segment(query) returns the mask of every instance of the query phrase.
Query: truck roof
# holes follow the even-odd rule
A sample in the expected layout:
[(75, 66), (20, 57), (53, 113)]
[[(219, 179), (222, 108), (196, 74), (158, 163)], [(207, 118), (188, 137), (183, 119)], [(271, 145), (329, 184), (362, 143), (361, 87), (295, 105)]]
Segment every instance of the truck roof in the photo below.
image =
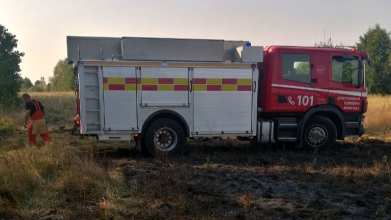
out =
[(159, 60), (176, 61), (220, 62), (227, 60), (234, 60), (236, 57), (236, 48), (247, 45), (250, 42), (241, 40), (237, 41), (213, 39), (188, 39), (166, 38), (134, 37), (100, 37), (78, 36), (67, 36), (67, 58), (70, 63), (76, 63), (79, 59), (88, 60), (109, 60), (115, 57), (124, 60), (134, 60), (155, 61)]
[(346, 48), (326, 48), (310, 46), (297, 46), (279, 45), (274, 45), (270, 46), (266, 46), (264, 50), (267, 51), (271, 51), (269, 52), (279, 49), (300, 50), (302, 50), (314, 52), (355, 52), (361, 54), (361, 53), (365, 53), (367, 52), (355, 49), (352, 49), (356, 47)]

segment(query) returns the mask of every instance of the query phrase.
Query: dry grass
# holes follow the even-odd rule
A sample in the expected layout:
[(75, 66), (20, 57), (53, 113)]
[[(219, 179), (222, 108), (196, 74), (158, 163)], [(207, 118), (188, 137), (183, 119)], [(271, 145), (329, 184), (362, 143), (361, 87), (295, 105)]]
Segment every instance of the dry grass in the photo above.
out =
[(373, 135), (380, 134), (388, 134), (391, 130), (391, 96), (371, 95), (368, 98), (368, 112), (366, 113), (365, 126), (368, 133)]
[[(69, 134), (72, 123), (71, 119), (76, 115), (74, 93), (30, 93), (31, 96), (43, 102), (47, 110), (47, 120), (54, 143), (50, 146), (44, 146), (41, 142), (38, 149), (27, 148), (26, 135), (23, 125), (23, 105), (14, 109), (0, 110), (0, 219), (36, 219), (47, 216), (66, 219), (153, 219), (160, 218), (183, 219), (315, 219), (366, 218), (370, 219), (390, 217), (390, 203), (391, 193), (389, 168), (390, 144), (387, 137), (391, 128), (391, 97), (379, 96), (369, 96), (369, 108), (366, 117), (366, 127), (368, 134), (363, 138), (348, 141), (339, 145), (335, 152), (324, 154), (310, 153), (274, 145), (263, 149), (251, 149), (247, 143), (231, 138), (217, 139), (200, 139), (190, 142), (183, 155), (175, 158), (162, 157), (155, 159), (141, 157), (133, 150), (129, 150), (129, 143), (98, 143), (91, 138), (80, 139)], [(366, 214), (356, 214), (364, 210)]]
[[(76, 98), (73, 92), (37, 92), (33, 93), (29, 93), (32, 99), (36, 99), (42, 102), (46, 109), (47, 113), (46, 117), (46, 121), (51, 128), (64, 126), (68, 127), (72, 127), (72, 119), (76, 114)], [(21, 99), (19, 106), (9, 109), (0, 109), (0, 131), (11, 130), (20, 130), (24, 123), (24, 105)]]
[(124, 197), (128, 190), (125, 183), (122, 173), (111, 169), (107, 170), (96, 162), (93, 151), (80, 151), (73, 149), (69, 146), (48, 146), (38, 150), (33, 148), (28, 148), (13, 150), (0, 154), (0, 218), (10, 218), (35, 219), (43, 215), (64, 213), (67, 218), (71, 219), (79, 217), (86, 218), (97, 218), (111, 211), (107, 206), (106, 201), (112, 202), (120, 197)]
[(119, 198), (125, 199), (129, 190), (126, 186), (122, 170), (108, 167), (98, 163), (93, 149), (96, 142), (92, 139), (78, 140), (69, 136), (69, 130), (73, 126), (72, 119), (76, 113), (75, 95), (70, 92), (57, 92), (55, 93), (30, 93), (32, 98), (42, 101), (47, 111), (46, 119), (49, 129), (54, 141), (50, 146), (46, 146), (38, 139), (38, 149), (27, 147), (26, 131), (23, 127), (24, 121), (24, 107), (21, 101), (19, 107), (0, 111), (0, 219), (36, 219), (46, 215), (62, 216), (67, 219), (108, 217), (117, 211), (116, 204)]

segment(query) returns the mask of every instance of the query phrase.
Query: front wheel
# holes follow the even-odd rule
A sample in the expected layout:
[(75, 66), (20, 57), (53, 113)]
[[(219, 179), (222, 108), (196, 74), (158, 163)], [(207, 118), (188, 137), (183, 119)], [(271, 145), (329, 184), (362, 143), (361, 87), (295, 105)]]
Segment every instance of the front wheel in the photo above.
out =
[(332, 148), (335, 144), (337, 137), (337, 130), (335, 125), (329, 118), (322, 116), (313, 116), (308, 120), (304, 129), (304, 147), (309, 150), (324, 150)]
[(144, 137), (145, 145), (146, 150), (148, 151), (150, 155), (155, 156), (159, 154), (166, 154), (170, 156), (176, 155), (180, 153), (182, 149), (185, 144), (186, 138), (185, 133), (181, 125), (175, 121), (171, 119), (167, 118), (161, 118), (163, 119), (158, 119), (151, 124), (148, 128)]

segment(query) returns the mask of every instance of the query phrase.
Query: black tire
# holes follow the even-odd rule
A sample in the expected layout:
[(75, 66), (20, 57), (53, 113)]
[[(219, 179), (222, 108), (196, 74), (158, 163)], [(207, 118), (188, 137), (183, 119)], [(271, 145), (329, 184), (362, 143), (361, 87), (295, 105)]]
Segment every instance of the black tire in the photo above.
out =
[(182, 150), (184, 146), (186, 141), (186, 137), (185, 132), (180, 124), (174, 120), (167, 118), (161, 118), (153, 122), (148, 127), (143, 140), (144, 143), (142, 147), (152, 156), (163, 155), (173, 156), (179, 154)]
[(312, 116), (307, 122), (304, 129), (303, 144), (305, 149), (310, 150), (326, 150), (330, 149), (334, 146), (337, 139), (337, 130), (335, 125), (329, 118), (322, 116)]

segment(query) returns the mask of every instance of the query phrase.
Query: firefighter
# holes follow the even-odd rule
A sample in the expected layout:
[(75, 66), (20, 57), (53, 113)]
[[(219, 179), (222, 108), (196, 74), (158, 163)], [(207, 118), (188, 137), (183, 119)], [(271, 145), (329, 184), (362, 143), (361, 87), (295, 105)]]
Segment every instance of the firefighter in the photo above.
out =
[[(36, 135), (40, 135), (44, 142), (47, 143), (51, 142), (52, 140), (50, 136), (47, 131), (47, 127), (44, 119), (45, 111), (44, 107), (41, 102), (34, 100), (32, 100), (28, 94), (23, 94), (22, 97), (25, 103), (26, 112), (25, 117), (25, 122), (24, 127), (29, 129), (28, 130), (28, 140), (29, 146), (35, 146), (37, 145), (36, 140)], [(29, 120), (30, 117), (30, 121), (27, 128), (27, 123)]]

